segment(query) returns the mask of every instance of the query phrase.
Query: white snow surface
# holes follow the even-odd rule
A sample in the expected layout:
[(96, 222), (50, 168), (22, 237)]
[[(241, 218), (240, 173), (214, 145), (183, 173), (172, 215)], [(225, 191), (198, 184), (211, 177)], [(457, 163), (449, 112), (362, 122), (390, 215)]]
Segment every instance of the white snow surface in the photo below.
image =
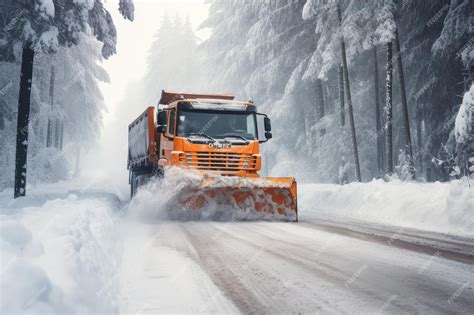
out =
[[(237, 309), (214, 284), (206, 273), (201, 269), (199, 265), (187, 255), (180, 251), (167, 245), (168, 241), (177, 242), (182, 241), (182, 235), (174, 233), (170, 235), (163, 229), (156, 229), (155, 225), (149, 224), (145, 225), (131, 221), (123, 227), (124, 234), (126, 234), (122, 267), (120, 275), (120, 286), (119, 307), (120, 313), (133, 314), (151, 313), (155, 314), (186, 313), (227, 313), (238, 313)], [(163, 223), (165, 225), (175, 225)]]
[(469, 138), (472, 133), (472, 125), (474, 122), (474, 84), (472, 84), (470, 90), (464, 94), (463, 101), (460, 107), (457, 115), (455, 121), (455, 137), (457, 143), (463, 143), (467, 142)]
[(474, 236), (474, 185), (465, 179), (446, 183), (426, 183), (404, 182), (396, 180), (387, 183), (379, 179), (368, 183), (353, 183), (345, 185), (315, 184), (302, 185), (298, 188), (300, 209), (304, 213), (314, 213), (321, 217), (325, 215), (338, 216), (343, 220), (354, 219), (394, 226), (414, 228), (420, 230), (430, 231), (456, 235)]
[(59, 34), (57, 27), (53, 26), (51, 26), (49, 30), (42, 33), (40, 36), (39, 40), (38, 40), (36, 48), (43, 51), (51, 51), (56, 52), (59, 48), (58, 36)]
[[(427, 184), (377, 181), (344, 185), (303, 184), (298, 187), (300, 223), (254, 222), (219, 222), (205, 221), (183, 222), (166, 219), (158, 213), (165, 210), (164, 204), (183, 188), (178, 184), (187, 176), (181, 176), (158, 187), (156, 183), (141, 188), (133, 201), (129, 203), (120, 191), (100, 179), (83, 179), (39, 186), (27, 186), (27, 198), (11, 199), (11, 189), (0, 193), (0, 313), (206, 313), (277, 312), (350, 311), (375, 312), (392, 293), (408, 304), (394, 304), (392, 311), (422, 310), (429, 311), (433, 290), (442, 284), (446, 300), (473, 274), (472, 266), (446, 260), (438, 255), (432, 256), (317, 230), (312, 224), (322, 217), (338, 217), (339, 222), (362, 221), (473, 237), (473, 190), (463, 181)], [(466, 292), (454, 297), (460, 303), (442, 304), (447, 310), (465, 310), (472, 284), (467, 282)], [(415, 283), (407, 292), (397, 279), (410, 276), (410, 270), (418, 270)], [(426, 291), (414, 293), (418, 282), (428, 285)], [(382, 267), (388, 265), (400, 275), (394, 278)], [(325, 269), (325, 265), (337, 266), (337, 274)], [(188, 174), (188, 181), (199, 180), (194, 174)], [(380, 254), (372, 257), (368, 254), (375, 250)], [(365, 296), (365, 290), (377, 292)]]
[[(12, 191), (8, 189), (0, 193), (0, 255), (1, 259), (0, 274), (0, 313), (6, 314), (21, 313), (100, 313), (117, 311), (116, 295), (113, 275), (120, 264), (121, 242), (117, 237), (115, 226), (117, 219), (120, 215), (121, 201), (113, 194), (104, 192), (84, 191), (85, 183), (62, 183), (27, 188), (28, 196), (15, 200), (11, 199)], [(102, 292), (98, 291), (106, 283), (109, 290)]]
[(43, 14), (46, 19), (49, 17), (54, 18), (55, 13), (55, 9), (54, 5), (53, 0), (39, 0), (38, 7), (38, 11)]

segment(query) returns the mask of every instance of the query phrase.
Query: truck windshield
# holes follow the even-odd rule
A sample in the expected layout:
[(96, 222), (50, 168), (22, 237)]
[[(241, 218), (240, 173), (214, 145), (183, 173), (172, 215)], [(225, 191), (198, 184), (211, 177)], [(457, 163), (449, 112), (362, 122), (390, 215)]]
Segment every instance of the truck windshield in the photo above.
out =
[(229, 137), (240, 138), (242, 137), (249, 140), (253, 140), (257, 138), (256, 122), (255, 113), (251, 112), (236, 112), (212, 111), (180, 110), (179, 113), (177, 128), (177, 136), (185, 137), (194, 134), (203, 134), (215, 138), (222, 138)]

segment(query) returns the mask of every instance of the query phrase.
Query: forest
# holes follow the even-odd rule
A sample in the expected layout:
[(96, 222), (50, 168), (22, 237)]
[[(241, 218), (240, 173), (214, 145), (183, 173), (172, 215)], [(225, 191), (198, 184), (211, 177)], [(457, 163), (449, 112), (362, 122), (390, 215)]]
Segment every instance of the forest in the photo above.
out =
[[(326, 182), (364, 181), (395, 175), (403, 180), (444, 181), (467, 174), (472, 163), (472, 119), (469, 137), (455, 137), (454, 123), (465, 93), (467, 102), (472, 102), (472, 91), (469, 98), (473, 67), (473, 1), (323, 1), (319, 0), (293, 1), (269, 1), (213, 1), (210, 8), (210, 17), (200, 26), (212, 28), (212, 36), (200, 45), (198, 50), (202, 52), (209, 79), (215, 89), (236, 91), (245, 99), (252, 99), (272, 117), (276, 125), (275, 138), (267, 150), (272, 158), (271, 171), (282, 174), (279, 170), (291, 171), (309, 181)], [(472, 104), (463, 109), (469, 111), (472, 118)]]
[(473, 314), (474, 298), (474, 0), (0, 0), (0, 314)]
[[(357, 181), (367, 182), (377, 178), (411, 181), (448, 181), (474, 173), (474, 116), (473, 61), (474, 3), (469, 0), (441, 0), (429, 1), (401, 0), (368, 1), (348, 0), (275, 0), (267, 1), (233, 0), (208, 0), (209, 15), (201, 25), (193, 25), (186, 16), (164, 14), (156, 19), (155, 37), (150, 45), (146, 73), (141, 81), (129, 84), (130, 92), (122, 104), (134, 104), (125, 113), (137, 113), (149, 104), (156, 104), (162, 89), (208, 92), (233, 92), (242, 100), (251, 100), (273, 119), (274, 139), (263, 147), (267, 162), (266, 171), (273, 175), (291, 174), (304, 182), (343, 183)], [(78, 171), (82, 151), (86, 151), (100, 139), (103, 123), (102, 117), (107, 104), (99, 87), (99, 82), (109, 82), (109, 77), (101, 63), (116, 53), (117, 31), (110, 14), (100, 1), (37, 0), (31, 1), (1, 0), (0, 22), (0, 189), (24, 184), (27, 175), (28, 183), (52, 182), (74, 176)], [(117, 7), (123, 17), (133, 21), (133, 1), (120, 0)], [(195, 34), (197, 30), (210, 30), (210, 37), (202, 39)], [(28, 68), (32, 71), (30, 79), (21, 84)], [(28, 117), (23, 110), (28, 99)]]

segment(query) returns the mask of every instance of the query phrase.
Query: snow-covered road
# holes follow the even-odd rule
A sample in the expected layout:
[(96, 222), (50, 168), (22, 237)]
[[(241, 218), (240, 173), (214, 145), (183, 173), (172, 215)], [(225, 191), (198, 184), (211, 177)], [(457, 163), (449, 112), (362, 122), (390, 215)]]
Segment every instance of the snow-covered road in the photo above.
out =
[(391, 230), (379, 226), (353, 223), (348, 226), (335, 220), (323, 221), (314, 216), (301, 214), (301, 223), (244, 222), (176, 222), (164, 221), (147, 224), (133, 224), (127, 227), (129, 239), (124, 258), (119, 309), (124, 312), (197, 312), (298, 313), (317, 312), (350, 313), (356, 312), (371, 313), (421, 313), (469, 313), (474, 305), (474, 277), (473, 240), (430, 233), (417, 235), (413, 230)]
[[(471, 313), (474, 306), (474, 247), (472, 207), (474, 194), (470, 188), (459, 183), (450, 184), (404, 185), (380, 182), (340, 186), (334, 185), (300, 185), (300, 223), (254, 222), (174, 221), (155, 218), (163, 209), (163, 201), (170, 197), (161, 190), (143, 189), (131, 203), (112, 185), (106, 186), (99, 180), (93, 182), (81, 180), (30, 188), (28, 197), (12, 201), (10, 191), (0, 192), (0, 313), (316, 313)], [(405, 203), (397, 205), (395, 197), (387, 203), (387, 196), (392, 196), (395, 190)], [(169, 191), (177, 193), (173, 185)]]

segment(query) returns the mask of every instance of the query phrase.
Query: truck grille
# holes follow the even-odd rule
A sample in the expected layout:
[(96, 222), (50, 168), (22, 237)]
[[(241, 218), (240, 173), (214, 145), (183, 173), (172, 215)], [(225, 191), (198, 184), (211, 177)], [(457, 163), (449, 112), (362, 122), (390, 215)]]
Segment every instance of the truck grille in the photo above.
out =
[(219, 172), (237, 172), (243, 170), (256, 170), (257, 158), (249, 154), (245, 154), (230, 152), (187, 152), (182, 154), (181, 153), (179, 160), (181, 164), (193, 169), (214, 171)]

